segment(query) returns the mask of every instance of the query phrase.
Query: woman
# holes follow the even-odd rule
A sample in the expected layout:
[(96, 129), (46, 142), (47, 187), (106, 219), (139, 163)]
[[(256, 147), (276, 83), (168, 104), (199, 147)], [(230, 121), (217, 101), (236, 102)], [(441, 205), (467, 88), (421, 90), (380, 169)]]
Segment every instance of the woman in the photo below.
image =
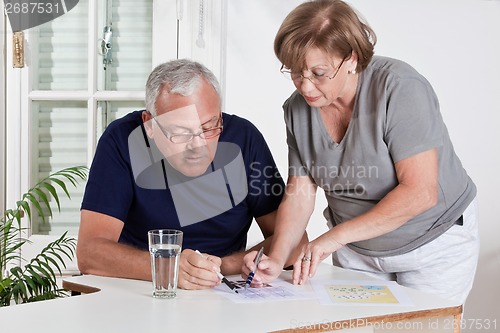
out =
[[(476, 189), (455, 153), (440, 112), (437, 98), (429, 82), (405, 62), (384, 57), (374, 56), (375, 34), (347, 3), (336, 0), (321, 0), (301, 4), (286, 17), (275, 38), (275, 53), (283, 65), (280, 71), (293, 81), (296, 90), (284, 104), (284, 110), (289, 151), (289, 177), (284, 198), (279, 208), (274, 241), (268, 257), (262, 259), (254, 280), (256, 284), (273, 281), (282, 270), (285, 261), (302, 236), (314, 208), (316, 190), (318, 186), (324, 190), (328, 203), (323, 215), (328, 220), (329, 230), (303, 248), (298, 260), (294, 265), (293, 282), (301, 284), (314, 275), (318, 264), (332, 253), (334, 265), (365, 272), (380, 278), (394, 280), (403, 285), (432, 292), (463, 303), (471, 289), (478, 258), (479, 245), (475, 203)], [(254, 269), (253, 260), (255, 253), (249, 253), (245, 259), (244, 274)]]

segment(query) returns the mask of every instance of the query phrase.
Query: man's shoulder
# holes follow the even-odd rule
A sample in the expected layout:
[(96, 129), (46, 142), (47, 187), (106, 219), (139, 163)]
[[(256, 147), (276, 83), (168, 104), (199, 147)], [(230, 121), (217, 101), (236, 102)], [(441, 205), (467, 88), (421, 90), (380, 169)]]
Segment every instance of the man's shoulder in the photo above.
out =
[(106, 130), (109, 131), (126, 132), (130, 132), (139, 126), (143, 124), (142, 117), (142, 113), (144, 110), (138, 111), (133, 111), (118, 119), (114, 120), (107, 126)]
[(255, 127), (251, 121), (247, 119), (233, 114), (223, 113), (223, 116), (224, 126), (228, 125), (232, 126), (234, 125), (246, 127)]
[(142, 123), (142, 111), (133, 111), (120, 118), (114, 120), (108, 125), (99, 139), (97, 150), (108, 148), (117, 149), (124, 151), (128, 150), (129, 139), (132, 133), (138, 129), (140, 130)]
[(263, 135), (257, 127), (249, 120), (235, 115), (223, 114), (224, 123), (224, 127), (220, 138), (220, 142), (232, 143), (238, 145), (245, 156), (249, 154), (252, 155), (257, 151), (268, 151), (267, 143)]
[(261, 132), (257, 128), (250, 120), (240, 117), (236, 115), (228, 114), (224, 113), (223, 116), (224, 126), (223, 133), (223, 137), (227, 136), (233, 138), (241, 138), (249, 136), (262, 136)]
[(142, 117), (142, 111), (134, 111), (129, 113), (122, 117), (112, 121), (106, 128), (99, 141), (106, 141), (111, 140), (121, 142), (127, 142), (128, 138), (132, 132), (138, 128), (143, 124)]

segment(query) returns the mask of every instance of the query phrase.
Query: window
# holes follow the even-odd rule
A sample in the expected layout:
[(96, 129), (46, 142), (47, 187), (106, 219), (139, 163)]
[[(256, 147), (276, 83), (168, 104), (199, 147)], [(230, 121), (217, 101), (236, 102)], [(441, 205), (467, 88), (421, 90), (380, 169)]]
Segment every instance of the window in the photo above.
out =
[[(96, 141), (109, 122), (132, 110), (143, 108), (144, 84), (152, 66), (153, 2), (146, 0), (125, 0), (101, 1), (81, 0), (75, 8), (60, 18), (31, 29), (29, 41), (32, 53), (28, 87), (28, 101), (30, 137), (29, 145), (30, 185), (62, 168), (78, 165), (88, 165), (92, 157)], [(77, 188), (69, 187), (71, 199), (61, 198), (62, 211), (47, 223), (42, 223), (41, 218), (34, 218), (31, 233), (44, 235), (59, 235), (68, 229), (73, 235), (77, 233), (79, 218), (79, 208), (82, 198), (84, 183)], [(172, 47), (176, 45), (176, 40), (171, 40)]]
[[(90, 165), (98, 138), (110, 122), (133, 110), (143, 109), (144, 87), (148, 75), (156, 64), (175, 58), (189, 57), (203, 62), (221, 78), (221, 44), (223, 0), (206, 1), (202, 0), (80, 0), (77, 6), (67, 13), (52, 21), (25, 31), (25, 68), (11, 68), (12, 60), (11, 43), (6, 43), (6, 115), (6, 119), (1, 128), (6, 131), (6, 200), (8, 206), (37, 181), (51, 173), (66, 167), (78, 165)], [(72, 200), (64, 199), (61, 203), (61, 214), (55, 213), (48, 223), (42, 223), (40, 219), (35, 219), (33, 225), (24, 224), (28, 231), (26, 236), (36, 243), (48, 242), (67, 230), (73, 235), (77, 234), (79, 219), (79, 211), (85, 184), (81, 184), (78, 188), (69, 188)], [(6, 40), (12, 40), (12, 32), (6, 31)], [(106, 53), (111, 61), (104, 62)], [(200, 39), (205, 42), (200, 46)]]

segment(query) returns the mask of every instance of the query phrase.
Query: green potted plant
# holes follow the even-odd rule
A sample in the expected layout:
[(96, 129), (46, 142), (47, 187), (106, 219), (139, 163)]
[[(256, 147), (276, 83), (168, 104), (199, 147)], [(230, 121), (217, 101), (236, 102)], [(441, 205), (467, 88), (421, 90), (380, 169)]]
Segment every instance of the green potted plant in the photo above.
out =
[(28, 243), (28, 240), (21, 237), (21, 219), (24, 215), (31, 221), (34, 215), (39, 214), (45, 223), (45, 216), (52, 216), (52, 211), (49, 199), (52, 197), (60, 211), (60, 204), (57, 189), (62, 189), (66, 195), (70, 197), (65, 181), (69, 182), (75, 187), (79, 181), (86, 181), (88, 169), (82, 165), (61, 170), (50, 175), (38, 183), (24, 194), (20, 200), (16, 202), (16, 207), (5, 211), (1, 216), (0, 225), (0, 307), (16, 304), (56, 298), (66, 296), (66, 292), (58, 287), (56, 279), (57, 273), (61, 274), (61, 267), (66, 267), (64, 260), (66, 258), (72, 260), (76, 246), (76, 239), (68, 236), (66, 231), (58, 239), (50, 243), (44, 248), (32, 259), (24, 265), (19, 265), (24, 260), (21, 256), (20, 251), (23, 245)]

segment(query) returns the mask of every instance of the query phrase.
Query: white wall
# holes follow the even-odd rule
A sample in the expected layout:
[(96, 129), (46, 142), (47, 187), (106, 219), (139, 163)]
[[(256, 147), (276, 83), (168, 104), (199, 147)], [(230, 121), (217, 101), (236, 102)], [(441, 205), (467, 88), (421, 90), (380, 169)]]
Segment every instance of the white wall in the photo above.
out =
[[(426, 76), (433, 85), (440, 99), (441, 110), (457, 152), (468, 172), (477, 185), (480, 211), (481, 254), (474, 287), (466, 304), (465, 318), (469, 327), (497, 319), (497, 330), (500, 330), (500, 311), (496, 301), (500, 296), (500, 241), (500, 218), (496, 215), (497, 193), (500, 183), (497, 170), (500, 163), (500, 102), (496, 99), (500, 94), (500, 2), (483, 0), (427, 0), (411, 1), (389, 0), (351, 0), (352, 4), (364, 15), (377, 34), (378, 40), (375, 53), (405, 60)], [(279, 72), (280, 64), (273, 54), (273, 39), (279, 25), (287, 13), (302, 1), (296, 0), (229, 0), (228, 5), (228, 19), (226, 83), (226, 112), (241, 115), (251, 120), (264, 134), (274, 155), (281, 172), (286, 178), (287, 152), (281, 105), (293, 88), (291, 82), (285, 80)], [(326, 204), (320, 192), (316, 209), (307, 229), (312, 239), (327, 230), (321, 213)], [(259, 236), (257, 230), (253, 229), (251, 238), (255, 241)], [(462, 332), (485, 331), (471, 328)], [(468, 253), (456, 253), (464, 257)]]

